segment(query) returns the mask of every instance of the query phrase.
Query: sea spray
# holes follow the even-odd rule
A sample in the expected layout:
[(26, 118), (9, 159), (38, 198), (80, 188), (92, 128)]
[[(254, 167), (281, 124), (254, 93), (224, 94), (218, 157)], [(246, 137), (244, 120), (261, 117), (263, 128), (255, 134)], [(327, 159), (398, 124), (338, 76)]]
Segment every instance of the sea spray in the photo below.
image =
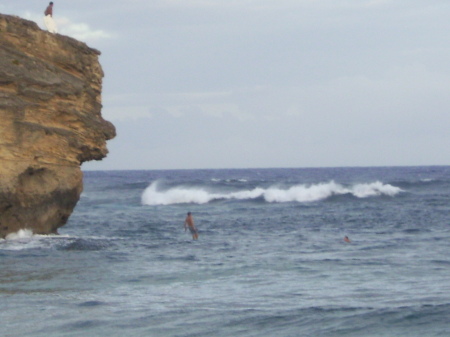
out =
[(32, 237), (33, 235), (32, 231), (28, 229), (22, 229), (18, 231), (11, 233), (6, 236), (6, 240), (14, 240), (27, 239)]

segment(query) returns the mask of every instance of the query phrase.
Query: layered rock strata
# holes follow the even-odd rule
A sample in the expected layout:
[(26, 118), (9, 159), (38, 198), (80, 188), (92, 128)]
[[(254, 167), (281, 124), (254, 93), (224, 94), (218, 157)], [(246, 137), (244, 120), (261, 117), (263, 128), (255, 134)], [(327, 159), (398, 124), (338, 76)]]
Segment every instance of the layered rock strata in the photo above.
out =
[(0, 14), (0, 238), (22, 229), (29, 229), (38, 234), (56, 233), (58, 228), (65, 224), (77, 203), (83, 188), (81, 165), (85, 161), (100, 160), (107, 155), (106, 141), (115, 137), (115, 127), (101, 116), (101, 96), (103, 72), (98, 59), (100, 52), (72, 38), (43, 31), (33, 22), (10, 16)]

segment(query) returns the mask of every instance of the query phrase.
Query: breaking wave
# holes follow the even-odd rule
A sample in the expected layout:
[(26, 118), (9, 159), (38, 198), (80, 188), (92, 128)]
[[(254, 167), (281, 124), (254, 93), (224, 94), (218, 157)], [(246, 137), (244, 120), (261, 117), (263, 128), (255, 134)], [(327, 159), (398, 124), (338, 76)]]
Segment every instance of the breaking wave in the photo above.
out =
[(65, 236), (53, 235), (55, 234), (45, 235), (34, 234), (30, 229), (20, 229), (19, 231), (8, 234), (5, 239), (0, 239), (0, 250), (21, 250), (41, 248), (48, 246), (49, 242), (48, 240), (52, 240), (54, 238), (60, 238)]
[(17, 232), (14, 232), (9, 234), (6, 236), (6, 240), (17, 240), (28, 239), (32, 237), (33, 236), (33, 232), (29, 229), (21, 229)]
[(358, 184), (348, 187), (338, 184), (333, 181), (311, 185), (297, 185), (287, 188), (283, 188), (276, 186), (266, 188), (258, 187), (251, 189), (232, 192), (214, 192), (202, 187), (187, 187), (181, 186), (175, 187), (165, 190), (159, 190), (157, 181), (150, 184), (143, 193), (141, 199), (142, 205), (166, 205), (192, 203), (197, 204), (204, 204), (216, 200), (250, 200), (262, 198), (267, 202), (272, 203), (297, 202), (311, 202), (323, 200), (336, 195), (341, 195), (348, 194), (358, 198), (364, 198), (384, 195), (392, 197), (403, 191), (401, 188), (379, 182), (380, 181), (366, 184)]
[(67, 235), (51, 234), (46, 235), (34, 234), (28, 229), (22, 229), (17, 232), (8, 234), (5, 239), (0, 239), (0, 250), (9, 251), (18, 251), (34, 249), (51, 249), (66, 250), (93, 251), (106, 249), (112, 246), (114, 238), (94, 237), (96, 236), (88, 237), (75, 237)]

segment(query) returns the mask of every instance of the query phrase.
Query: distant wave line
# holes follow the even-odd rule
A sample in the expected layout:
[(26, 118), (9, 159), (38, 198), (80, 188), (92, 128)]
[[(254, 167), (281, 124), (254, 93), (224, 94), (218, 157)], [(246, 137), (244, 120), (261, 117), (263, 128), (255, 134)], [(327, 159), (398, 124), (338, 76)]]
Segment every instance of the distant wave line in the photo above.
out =
[(171, 188), (167, 190), (158, 190), (158, 180), (150, 184), (143, 192), (141, 199), (142, 205), (166, 205), (191, 203), (198, 204), (205, 204), (215, 200), (251, 200), (262, 198), (267, 202), (272, 203), (299, 202), (301, 203), (318, 201), (326, 199), (334, 195), (340, 195), (349, 194), (359, 198), (364, 198), (385, 195), (392, 197), (403, 191), (401, 188), (387, 184), (378, 181), (365, 184), (358, 184), (348, 187), (338, 184), (333, 181), (311, 185), (295, 185), (289, 188), (285, 189), (275, 186), (267, 188), (258, 187), (248, 190), (243, 190), (235, 192), (221, 193), (215, 193), (201, 187), (187, 187), (179, 186)]

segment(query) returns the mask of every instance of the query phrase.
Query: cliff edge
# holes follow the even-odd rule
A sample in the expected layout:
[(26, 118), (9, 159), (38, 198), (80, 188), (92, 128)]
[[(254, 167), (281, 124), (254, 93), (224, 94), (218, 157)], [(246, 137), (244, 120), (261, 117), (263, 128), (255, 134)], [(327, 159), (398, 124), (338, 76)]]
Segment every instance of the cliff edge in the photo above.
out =
[(65, 224), (77, 203), (83, 188), (81, 165), (85, 161), (100, 160), (107, 155), (106, 141), (115, 137), (115, 127), (101, 116), (101, 93), (103, 72), (98, 60), (100, 52), (72, 38), (43, 31), (33, 22), (16, 17), (0, 14), (0, 238), (22, 229), (29, 229), (38, 234), (56, 233), (58, 228)]

